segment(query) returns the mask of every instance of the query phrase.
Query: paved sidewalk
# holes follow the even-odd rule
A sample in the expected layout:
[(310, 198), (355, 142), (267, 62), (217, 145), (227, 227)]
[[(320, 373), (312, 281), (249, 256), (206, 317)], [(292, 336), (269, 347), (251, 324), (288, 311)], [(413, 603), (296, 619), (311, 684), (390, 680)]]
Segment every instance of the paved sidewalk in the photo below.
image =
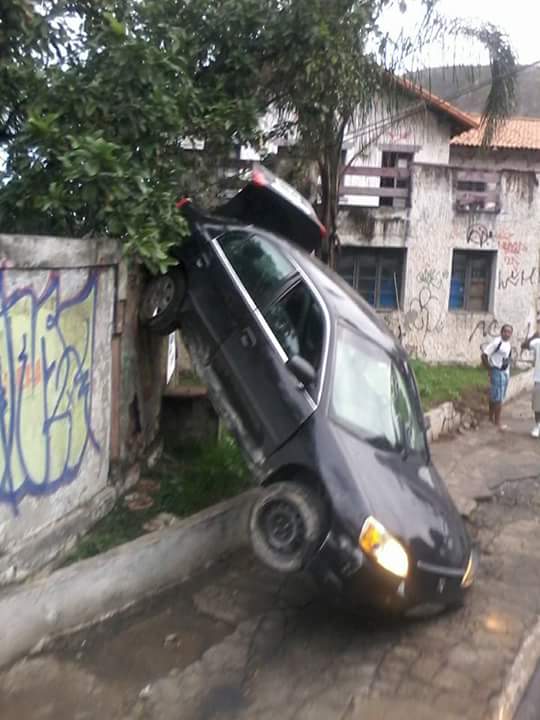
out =
[[(304, 577), (281, 579), (258, 565), (248, 553), (240, 553), (131, 614), (74, 636), (37, 656), (19, 664), (0, 675), (0, 717), (4, 720), (98, 720), (276, 720), (405, 720), (509, 718), (540, 649), (540, 633), (535, 631), (540, 604), (540, 442), (530, 438), (529, 398), (525, 395), (505, 409), (510, 431), (502, 435), (486, 424), (476, 431), (434, 444), (433, 455), (463, 513), (482, 554), (478, 580), (463, 609), (428, 621), (392, 623), (375, 617), (339, 615), (328, 608)], [(525, 639), (530, 636), (526, 654), (517, 657)]]

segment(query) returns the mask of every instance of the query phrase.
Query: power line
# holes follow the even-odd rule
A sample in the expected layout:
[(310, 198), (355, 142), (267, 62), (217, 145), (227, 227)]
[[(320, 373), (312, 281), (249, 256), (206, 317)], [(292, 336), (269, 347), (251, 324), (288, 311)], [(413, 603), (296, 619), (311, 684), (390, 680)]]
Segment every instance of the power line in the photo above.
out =
[[(368, 133), (372, 130), (383, 132), (387, 127), (415, 115), (416, 113), (424, 110), (429, 103), (428, 99), (424, 99), (400, 113), (396, 115), (391, 115), (387, 118), (373, 122), (369, 125), (363, 127), (357, 131), (351, 133), (344, 137), (344, 142), (348, 142)], [(484, 89), (492, 84), (492, 80), (490, 79), (476, 85), (471, 85), (468, 88), (446, 98), (438, 98), (442, 101), (449, 104), (473, 91)], [(520, 66), (517, 70), (502, 74), (502, 77), (516, 76), (534, 67), (540, 65), (540, 59), (524, 66)], [(423, 86), (416, 86), (421, 89), (427, 91)], [(414, 93), (414, 88), (410, 88), (410, 92)]]
[[(362, 128), (345, 136), (343, 142), (349, 142), (365, 135), (371, 135), (369, 145), (383, 134), (386, 129), (415, 115), (420, 112), (424, 111), (429, 104), (428, 98), (419, 101), (402, 112), (397, 114), (390, 115), (386, 118), (378, 120), (367, 125), (362, 126)], [(437, 98), (442, 101), (449, 104), (473, 91), (477, 91), (488, 87), (492, 84), (492, 80), (490, 79), (478, 84), (470, 86), (446, 98)], [(501, 77), (517, 76), (526, 71), (532, 68), (540, 65), (540, 59), (531, 63), (521, 66), (515, 70), (502, 74)], [(206, 190), (223, 184), (223, 178), (205, 186)], [(239, 178), (241, 173), (237, 175), (229, 176), (229, 180)], [(417, 85), (416, 87), (425, 91), (429, 92), (422, 86)], [(414, 93), (414, 87), (411, 87), (409, 92)], [(347, 165), (351, 166), (352, 159)], [(413, 86), (416, 84), (409, 81)], [(406, 87), (403, 92), (407, 92)], [(464, 112), (465, 115), (469, 114)]]

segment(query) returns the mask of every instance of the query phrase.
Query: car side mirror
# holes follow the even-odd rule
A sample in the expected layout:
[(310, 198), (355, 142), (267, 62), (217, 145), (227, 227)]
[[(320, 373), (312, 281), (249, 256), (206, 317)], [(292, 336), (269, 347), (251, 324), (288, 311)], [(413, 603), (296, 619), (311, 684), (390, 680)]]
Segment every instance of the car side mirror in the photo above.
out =
[(424, 415), (424, 426), (426, 431), (430, 429), (431, 427), (431, 420), (429, 415), (425, 414)]
[(288, 361), (287, 366), (299, 381), (305, 386), (309, 386), (315, 382), (316, 378), (316, 372), (313, 366), (306, 360), (299, 355), (295, 355)]

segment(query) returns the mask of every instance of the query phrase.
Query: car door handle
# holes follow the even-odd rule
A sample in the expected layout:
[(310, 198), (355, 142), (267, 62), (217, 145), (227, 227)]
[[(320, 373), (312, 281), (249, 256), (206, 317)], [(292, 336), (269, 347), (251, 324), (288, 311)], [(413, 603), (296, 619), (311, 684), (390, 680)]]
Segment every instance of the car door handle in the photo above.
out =
[(204, 252), (196, 259), (195, 264), (198, 269), (201, 269), (209, 267), (210, 263), (210, 259), (207, 253)]
[(247, 327), (242, 332), (240, 336), (241, 343), (244, 348), (248, 348), (256, 346), (256, 338), (255, 334), (251, 328)]

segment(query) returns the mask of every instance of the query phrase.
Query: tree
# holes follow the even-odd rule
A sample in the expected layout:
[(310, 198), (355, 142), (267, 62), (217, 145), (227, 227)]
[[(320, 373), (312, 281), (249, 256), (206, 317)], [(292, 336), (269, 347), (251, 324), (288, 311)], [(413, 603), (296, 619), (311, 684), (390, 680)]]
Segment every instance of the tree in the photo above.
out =
[[(427, 12), (415, 43), (402, 38), (394, 48), (380, 30), (381, 10), (399, 0), (119, 0), (43, 0), (38, 13), (32, 0), (6, 0), (0, 10), (0, 90), (4, 102), (0, 112), (0, 161), (6, 164), (0, 180), (0, 230), (7, 232), (29, 232), (79, 236), (106, 235), (121, 238), (128, 253), (135, 255), (154, 271), (166, 269), (170, 261), (168, 251), (186, 229), (173, 203), (184, 188), (201, 193), (232, 146), (261, 141), (260, 119), (270, 108), (279, 115), (274, 134), (293, 133), (303, 164), (317, 163), (321, 182), (321, 219), (330, 231), (322, 255), (331, 262), (336, 232), (343, 135), (353, 122), (361, 127), (379, 97), (395, 112), (401, 94), (394, 73), (413, 67), (424, 46), (445, 36), (467, 36), (484, 44), (491, 52), (492, 87), (486, 106), (487, 134), (512, 109), (515, 59), (505, 37), (494, 28), (442, 22), (432, 11), (437, 0), (420, 0)], [(185, 148), (188, 140), (204, 141), (206, 153), (194, 153)]]
[[(143, 0), (49, 0), (38, 14), (27, 0), (12, 0), (0, 15), (0, 86), (7, 101), (0, 117), (0, 148), (7, 157), (0, 194), (0, 228), (5, 232), (30, 232), (80, 236), (111, 235), (122, 239), (128, 253), (134, 254), (153, 270), (164, 270), (169, 262), (168, 250), (184, 230), (183, 221), (174, 204), (182, 189), (199, 181), (235, 143), (258, 142), (258, 120), (264, 109), (256, 92), (258, 69), (236, 41), (235, 32), (238, 28), (245, 42), (257, 39), (260, 26), (258, 14), (263, 4), (255, 0)], [(212, 150), (204, 159), (184, 147), (189, 138), (205, 142)]]
[[(320, 216), (329, 233), (322, 251), (323, 259), (332, 264), (337, 232), (339, 188), (344, 169), (340, 164), (345, 133), (351, 128), (365, 126), (377, 102), (383, 102), (388, 115), (393, 118), (398, 114), (403, 88), (396, 80), (396, 74), (418, 69), (424, 48), (443, 39), (463, 38), (480, 43), (489, 50), (492, 83), (484, 111), (487, 143), (497, 124), (509, 114), (513, 108), (516, 61), (507, 39), (498, 29), (491, 26), (473, 27), (457, 20), (446, 21), (436, 15), (434, 10), (437, 0), (420, 0), (426, 12), (415, 41), (402, 36), (394, 45), (380, 30), (381, 12), (396, 0), (282, 0), (275, 3), (274, 12), (266, 29), (268, 62), (267, 99), (275, 109), (280, 120), (275, 132), (294, 136), (300, 156), (317, 164), (320, 178)], [(401, 0), (402, 11), (406, 12), (406, 4)]]

